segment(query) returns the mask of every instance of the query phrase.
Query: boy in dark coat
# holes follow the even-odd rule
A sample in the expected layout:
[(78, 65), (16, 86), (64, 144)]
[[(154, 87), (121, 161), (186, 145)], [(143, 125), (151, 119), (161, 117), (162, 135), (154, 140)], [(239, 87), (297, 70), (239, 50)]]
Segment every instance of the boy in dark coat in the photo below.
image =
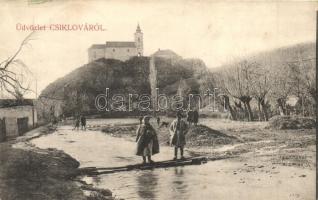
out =
[(81, 128), (82, 130), (86, 130), (86, 120), (85, 116), (81, 115), (80, 122), (81, 120)]
[(141, 156), (142, 156), (144, 165), (146, 162), (146, 158), (148, 158), (148, 163), (152, 163), (154, 162), (151, 158), (152, 155), (159, 153), (159, 144), (158, 140), (157, 135), (154, 128), (150, 125), (149, 121), (151, 117), (146, 115), (143, 119), (143, 123), (138, 127), (137, 132), (136, 143), (137, 141), (137, 150), (136, 155)]
[(182, 114), (183, 113), (179, 112), (177, 114), (177, 119), (176, 119), (172, 122), (169, 130), (170, 132), (170, 142), (171, 146), (174, 146), (174, 150), (175, 155), (173, 159), (173, 160), (177, 160), (178, 148), (180, 148), (181, 160), (185, 159), (183, 155), (184, 149), (186, 142), (185, 136), (188, 131), (188, 126), (186, 122), (182, 119)]

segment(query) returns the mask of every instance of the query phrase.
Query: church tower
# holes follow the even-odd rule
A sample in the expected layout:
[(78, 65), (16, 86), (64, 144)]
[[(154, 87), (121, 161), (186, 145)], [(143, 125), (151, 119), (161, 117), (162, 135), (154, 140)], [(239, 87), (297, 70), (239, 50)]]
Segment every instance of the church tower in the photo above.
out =
[(138, 23), (137, 28), (135, 34), (134, 33), (135, 42), (138, 53), (139, 56), (143, 56), (143, 34), (139, 25)]

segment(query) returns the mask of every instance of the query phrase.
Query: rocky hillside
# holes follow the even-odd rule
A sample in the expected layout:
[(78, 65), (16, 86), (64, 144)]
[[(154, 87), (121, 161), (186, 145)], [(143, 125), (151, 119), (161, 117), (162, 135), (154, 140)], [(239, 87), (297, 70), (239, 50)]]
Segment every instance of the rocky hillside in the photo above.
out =
[[(149, 57), (134, 57), (124, 62), (118, 60), (108, 59), (101, 59), (87, 64), (78, 68), (67, 75), (57, 80), (44, 89), (40, 96), (40, 99), (46, 99), (46, 102), (51, 101), (60, 101), (61, 113), (65, 112), (68, 116), (76, 110), (80, 110), (85, 112), (96, 113), (95, 102), (95, 97), (99, 94), (105, 94), (105, 89), (109, 87), (109, 95), (120, 94), (127, 96), (130, 94), (150, 94), (149, 71)], [(168, 59), (159, 57), (155, 59), (155, 65), (157, 72), (157, 83), (160, 94), (175, 95), (181, 87), (184, 94), (191, 92), (199, 93), (213, 83), (208, 76), (209, 72), (202, 60), (198, 59)]]

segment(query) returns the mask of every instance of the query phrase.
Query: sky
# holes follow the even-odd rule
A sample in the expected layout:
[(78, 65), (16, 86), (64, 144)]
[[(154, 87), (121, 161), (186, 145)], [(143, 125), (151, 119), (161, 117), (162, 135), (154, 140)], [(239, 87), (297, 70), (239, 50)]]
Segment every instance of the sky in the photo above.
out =
[[(138, 22), (144, 34), (144, 55), (148, 56), (159, 49), (170, 49), (185, 58), (201, 58), (209, 68), (214, 68), (238, 58), (259, 52), (299, 43), (315, 41), (316, 31), (316, 11), (318, 7), (318, 3), (313, 1), (232, 1), (186, 0), (182, 1), (174, 0), (157, 1), (153, 0), (137, 0), (129, 1), (119, 0), (115, 1), (111, 0), (70, 1), (52, 0), (45, 3), (35, 4), (29, 3), (36, 0), (22, 1), (8, 1), (0, 0), (0, 62), (12, 55), (22, 41), (30, 32), (28, 31), (17, 30), (17, 24), (29, 25), (34, 24), (46, 25), (55, 24), (101, 24), (105, 31), (54, 31), (50, 30), (38, 31), (29, 45), (24, 48), (19, 56), (32, 72), (37, 83), (38, 94), (50, 83), (88, 62), (87, 49), (93, 44), (102, 44), (108, 41), (133, 41), (133, 36)], [(35, 80), (30, 86), (35, 90)], [(28, 94), (32, 97), (36, 94)]]

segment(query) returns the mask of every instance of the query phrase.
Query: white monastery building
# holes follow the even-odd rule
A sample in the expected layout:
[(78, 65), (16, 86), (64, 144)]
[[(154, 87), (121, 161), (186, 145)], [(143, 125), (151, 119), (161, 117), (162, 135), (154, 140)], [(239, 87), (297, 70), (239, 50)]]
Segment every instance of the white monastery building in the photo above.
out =
[(139, 25), (138, 23), (136, 31), (134, 34), (134, 41), (108, 41), (104, 44), (93, 44), (88, 50), (88, 61), (90, 62), (101, 58), (110, 59), (115, 59), (123, 61), (127, 60), (132, 57), (137, 56), (143, 56), (143, 34)]

